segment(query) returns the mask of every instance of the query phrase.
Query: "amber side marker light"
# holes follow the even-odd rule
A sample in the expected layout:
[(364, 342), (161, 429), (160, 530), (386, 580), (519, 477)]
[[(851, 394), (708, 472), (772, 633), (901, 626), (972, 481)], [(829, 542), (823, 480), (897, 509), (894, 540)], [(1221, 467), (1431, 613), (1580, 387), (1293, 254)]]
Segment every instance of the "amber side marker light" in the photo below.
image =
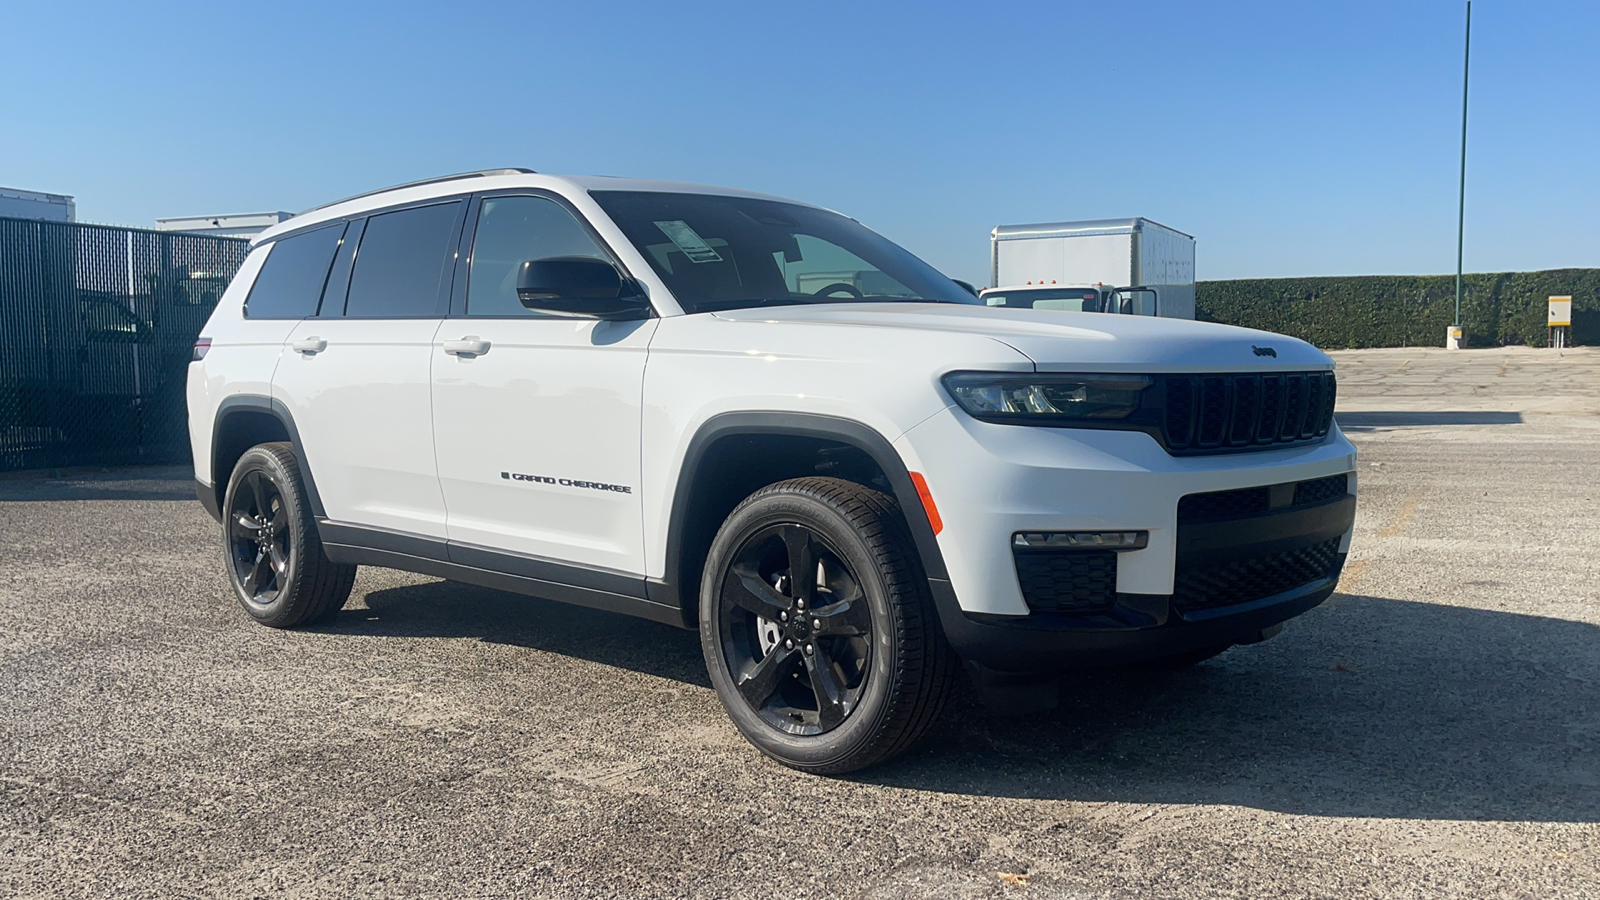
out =
[(943, 524), (925, 479), (920, 472), (910, 472), (909, 475), (920, 499), (934, 534), (938, 535), (942, 530)]

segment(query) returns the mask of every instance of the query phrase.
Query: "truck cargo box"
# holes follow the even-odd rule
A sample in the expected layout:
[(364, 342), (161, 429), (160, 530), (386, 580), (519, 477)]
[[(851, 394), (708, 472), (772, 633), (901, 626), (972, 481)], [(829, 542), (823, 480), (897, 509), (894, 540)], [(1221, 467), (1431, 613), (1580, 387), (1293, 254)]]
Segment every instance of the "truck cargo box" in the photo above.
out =
[(996, 287), (1012, 287), (1033, 284), (1095, 284), (1148, 287), (1157, 291), (1157, 316), (1194, 319), (1195, 273), (1195, 238), (1147, 219), (1137, 218), (1020, 225), (996, 226), (991, 235), (991, 283)]

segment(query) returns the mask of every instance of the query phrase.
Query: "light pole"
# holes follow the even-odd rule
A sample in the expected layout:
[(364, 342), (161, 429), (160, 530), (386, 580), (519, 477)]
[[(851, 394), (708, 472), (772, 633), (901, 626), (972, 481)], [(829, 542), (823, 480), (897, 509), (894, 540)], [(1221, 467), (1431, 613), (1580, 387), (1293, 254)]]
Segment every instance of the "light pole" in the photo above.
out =
[(1467, 137), (1467, 110), (1468, 78), (1470, 71), (1470, 48), (1471, 0), (1466, 1), (1466, 33), (1463, 80), (1463, 101), (1459, 199), (1458, 212), (1458, 252), (1454, 325), (1458, 330), (1461, 326), (1462, 268), (1464, 237), (1464, 204)]

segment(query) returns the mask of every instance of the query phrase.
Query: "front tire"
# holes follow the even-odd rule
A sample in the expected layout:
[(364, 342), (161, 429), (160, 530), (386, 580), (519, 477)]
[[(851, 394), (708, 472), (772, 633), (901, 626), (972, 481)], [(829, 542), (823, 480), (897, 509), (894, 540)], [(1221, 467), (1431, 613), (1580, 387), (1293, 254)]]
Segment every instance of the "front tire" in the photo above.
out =
[(340, 610), (351, 592), (357, 566), (332, 563), (323, 552), (296, 455), (290, 443), (280, 442), (257, 445), (243, 454), (231, 474), (224, 500), (223, 545), (229, 580), (242, 607), (258, 622), (269, 627), (287, 628), (329, 620)]
[(942, 635), (911, 540), (897, 505), (887, 495), (841, 479), (810, 477), (773, 484), (748, 497), (728, 517), (712, 543), (702, 581), (698, 621), (702, 647), (713, 685), (735, 726), (761, 751), (791, 767), (819, 774), (839, 774), (864, 768), (910, 749), (937, 721), (952, 689), (955, 656)]

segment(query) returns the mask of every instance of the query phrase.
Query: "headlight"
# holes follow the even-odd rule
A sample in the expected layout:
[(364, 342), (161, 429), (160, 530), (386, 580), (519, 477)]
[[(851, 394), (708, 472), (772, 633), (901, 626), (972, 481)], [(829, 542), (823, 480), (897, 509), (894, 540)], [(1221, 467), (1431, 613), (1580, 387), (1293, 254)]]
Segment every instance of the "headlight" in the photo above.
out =
[(1057, 374), (954, 373), (944, 377), (943, 382), (959, 405), (972, 416), (985, 420), (1043, 424), (1116, 420), (1125, 419), (1140, 408), (1143, 393), (1154, 383), (1149, 376), (1110, 374), (1099, 375)]

